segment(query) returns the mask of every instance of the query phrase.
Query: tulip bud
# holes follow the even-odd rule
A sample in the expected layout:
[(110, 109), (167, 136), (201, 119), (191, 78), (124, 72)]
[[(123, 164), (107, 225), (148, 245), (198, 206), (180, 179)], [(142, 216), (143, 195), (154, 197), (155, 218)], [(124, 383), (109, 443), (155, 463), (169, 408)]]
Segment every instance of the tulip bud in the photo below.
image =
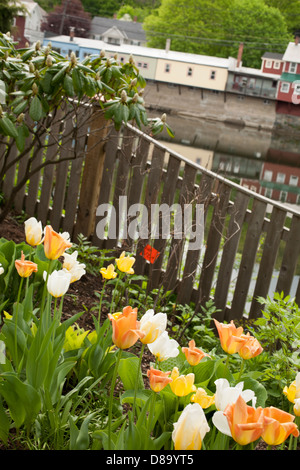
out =
[(106, 54), (104, 50), (101, 50), (100, 53), (100, 58), (104, 58)]

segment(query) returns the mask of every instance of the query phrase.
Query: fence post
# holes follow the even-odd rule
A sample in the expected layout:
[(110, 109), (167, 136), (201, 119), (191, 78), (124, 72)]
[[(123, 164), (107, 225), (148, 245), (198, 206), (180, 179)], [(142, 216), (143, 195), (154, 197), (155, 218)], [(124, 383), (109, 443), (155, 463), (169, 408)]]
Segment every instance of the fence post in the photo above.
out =
[(109, 121), (105, 119), (103, 110), (99, 106), (95, 106), (92, 111), (89, 121), (89, 125), (87, 147), (79, 199), (77, 219), (74, 232), (75, 237), (79, 234), (89, 237), (93, 233), (95, 222), (95, 216), (102, 178), (105, 155), (105, 144), (107, 140)]

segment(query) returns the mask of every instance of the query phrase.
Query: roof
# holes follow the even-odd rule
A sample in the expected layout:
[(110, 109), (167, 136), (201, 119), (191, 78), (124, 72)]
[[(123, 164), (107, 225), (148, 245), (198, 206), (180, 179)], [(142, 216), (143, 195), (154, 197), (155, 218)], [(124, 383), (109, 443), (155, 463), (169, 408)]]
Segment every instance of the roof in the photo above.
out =
[(283, 58), (283, 54), (281, 53), (269, 52), (265, 52), (262, 57), (262, 59), (266, 58), (269, 59), (282, 60)]
[(295, 42), (290, 42), (287, 47), (285, 52), (283, 56), (283, 60), (289, 62), (300, 63), (300, 44), (295, 44)]
[(297, 80), (298, 81), (300, 81), (300, 74), (288, 73), (282, 73), (280, 77), (280, 81), (283, 81), (292, 83)]
[(114, 27), (118, 29), (122, 32), (124, 32), (129, 39), (139, 39), (145, 42), (146, 38), (145, 32), (141, 23), (133, 21), (128, 21), (113, 19), (112, 18), (98, 17), (97, 16), (92, 19), (91, 24), (90, 34), (93, 35), (97, 34), (98, 35), (102, 35), (108, 30)]
[[(126, 44), (119, 45), (114, 45), (106, 43), (104, 41), (78, 37), (75, 37), (71, 43), (87, 49), (95, 49), (95, 51), (103, 50), (120, 54), (128, 54), (134, 56), (132, 57), (138, 56), (184, 62), (208, 66), (213, 67), (228, 68), (229, 63), (229, 59), (195, 54), (169, 50), (168, 52), (163, 49), (156, 49), (142, 46), (138, 46)], [(70, 37), (64, 35), (62, 36), (56, 36), (49, 38), (52, 42), (56, 41), (66, 44), (70, 43)]]

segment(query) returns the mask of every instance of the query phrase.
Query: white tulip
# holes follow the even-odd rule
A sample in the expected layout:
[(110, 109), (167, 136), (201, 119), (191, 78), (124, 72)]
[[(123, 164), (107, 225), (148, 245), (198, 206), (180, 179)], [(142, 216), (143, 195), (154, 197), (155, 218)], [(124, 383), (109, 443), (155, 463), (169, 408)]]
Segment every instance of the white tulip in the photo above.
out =
[(209, 425), (208, 425), (204, 411), (198, 403), (194, 403), (186, 406), (182, 412), (178, 421), (174, 425), (174, 429), (172, 435), (172, 439), (174, 443), (174, 450), (200, 450), (202, 446), (202, 443), (206, 433), (210, 431)]
[(152, 354), (156, 356), (157, 360), (160, 362), (172, 357), (176, 357), (179, 353), (179, 345), (177, 341), (169, 338), (168, 334), (165, 330), (153, 343), (148, 344), (148, 347)]
[(86, 265), (77, 261), (78, 252), (76, 251), (75, 251), (71, 254), (64, 253), (64, 257), (63, 268), (71, 273), (71, 283), (72, 283), (78, 280), (86, 273), (85, 269)]
[(144, 337), (140, 339), (142, 343), (145, 344), (153, 343), (165, 330), (167, 325), (167, 315), (163, 313), (159, 313), (155, 314), (153, 309), (151, 309), (146, 311), (146, 312), (142, 317), (140, 321), (140, 331), (144, 332)]
[(218, 411), (224, 411), (227, 405), (235, 403), (240, 394), (246, 403), (252, 400), (252, 406), (254, 407), (256, 403), (256, 398), (254, 392), (251, 390), (243, 390), (244, 383), (242, 382), (238, 383), (235, 387), (231, 387), (227, 379), (222, 379), (222, 378), (215, 381), (216, 388), (215, 399), (215, 405)]
[(67, 269), (69, 271), (76, 265), (77, 261), (78, 252), (76, 251), (74, 251), (74, 252), (70, 254), (66, 253), (63, 254), (64, 261), (63, 264), (63, 268)]
[(4, 272), (4, 269), (1, 263), (0, 264), (0, 274), (1, 276)]
[[(58, 271), (54, 271), (48, 276), (47, 287), (48, 292), (54, 297), (59, 297), (64, 296), (70, 286), (71, 278), (72, 277), (70, 272), (66, 270), (60, 270)], [(46, 280), (46, 278), (47, 272), (43, 272), (44, 280)]]
[(257, 398), (252, 390), (243, 390), (244, 383), (242, 382), (238, 383), (235, 387), (231, 387), (227, 379), (222, 379), (222, 378), (215, 381), (216, 388), (215, 399), (215, 405), (218, 411), (215, 412), (212, 418), (212, 422), (219, 431), (226, 435), (231, 436), (231, 433), (226, 416), (224, 415), (224, 411), (228, 404), (235, 404), (240, 394), (246, 403), (252, 400), (252, 407), (255, 407), (256, 402)]
[(36, 217), (32, 217), (27, 220), (26, 220), (24, 224), (25, 226), (25, 233), (26, 241), (29, 245), (34, 246), (35, 246), (39, 245), (42, 241), (43, 236), (43, 232), (42, 223), (37, 221)]

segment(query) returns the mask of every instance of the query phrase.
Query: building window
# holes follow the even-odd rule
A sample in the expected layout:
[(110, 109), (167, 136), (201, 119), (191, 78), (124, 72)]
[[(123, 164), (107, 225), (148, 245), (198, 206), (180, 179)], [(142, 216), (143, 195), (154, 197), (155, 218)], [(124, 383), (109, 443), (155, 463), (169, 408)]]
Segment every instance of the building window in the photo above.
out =
[(144, 69), (148, 69), (148, 63), (143, 63), (143, 67)]
[(296, 63), (291, 62), (289, 65), (289, 73), (296, 73), (297, 65)]
[(168, 64), (165, 64), (165, 72), (168, 73), (170, 72), (170, 64), (166, 63)]
[(280, 61), (274, 61), (274, 67), (273, 65), (274, 69), (278, 69), (276, 70), (280, 69)]
[(266, 60), (265, 63), (265, 67), (268, 68), (272, 68), (272, 61), (270, 60)]
[(188, 71), (187, 74), (188, 76), (192, 76), (193, 70), (191, 67), (188, 67)]
[(294, 175), (290, 175), (289, 184), (289, 185), (293, 186), (297, 186), (298, 184), (298, 180), (299, 180), (298, 176)]
[(108, 37), (107, 39), (107, 43), (115, 45), (120, 45), (121, 43), (120, 39), (118, 38), (114, 38)]
[(266, 181), (272, 181), (273, 172), (270, 170), (265, 170), (264, 173), (263, 179)]
[(276, 178), (276, 182), (279, 183), (284, 184), (285, 180), (285, 176), (286, 176), (284, 173), (278, 172)]
[(280, 89), (282, 93), (288, 93), (290, 88), (290, 84), (286, 82), (282, 82), (281, 84), (281, 88)]
[(268, 199), (272, 198), (273, 190), (269, 188), (266, 188), (265, 191), (265, 197), (270, 198)]
[(210, 75), (210, 79), (214, 80), (216, 76), (216, 71), (212, 70)]
[(286, 202), (288, 194), (286, 191), (281, 191), (280, 194), (280, 201), (282, 202)]

